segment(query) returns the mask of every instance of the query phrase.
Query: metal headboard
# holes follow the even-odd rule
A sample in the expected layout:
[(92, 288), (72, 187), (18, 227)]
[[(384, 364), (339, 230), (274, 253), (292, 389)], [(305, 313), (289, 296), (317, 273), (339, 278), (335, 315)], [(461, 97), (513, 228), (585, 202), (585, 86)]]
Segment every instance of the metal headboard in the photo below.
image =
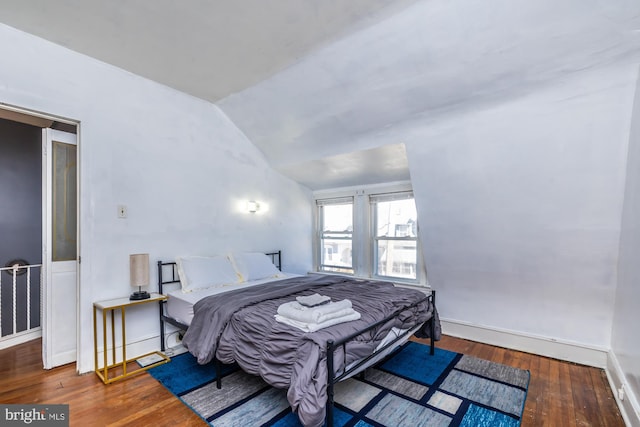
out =
[[(158, 292), (164, 295), (164, 287), (167, 285), (180, 282), (179, 276), (177, 270), (177, 265), (175, 261), (165, 262), (159, 261), (157, 262), (158, 270)], [(166, 300), (159, 302), (160, 331), (161, 347), (161, 351), (165, 351), (166, 347), (165, 338), (165, 322), (169, 323), (174, 326), (182, 330), (186, 330), (189, 326), (164, 314), (164, 304), (166, 304)], [(281, 251), (264, 253), (269, 256), (274, 265), (282, 272), (282, 260)]]
[[(157, 261), (158, 269), (158, 290), (160, 294), (164, 294), (163, 289), (164, 285), (175, 283), (179, 283), (180, 280), (178, 275), (176, 261), (171, 261), (169, 262)], [(270, 257), (273, 264), (282, 272), (282, 260), (281, 251), (277, 251), (275, 252), (269, 252), (264, 254)]]
[(282, 271), (281, 252), (282, 251), (278, 251), (276, 252), (266, 253), (264, 254), (270, 257), (271, 257), (272, 263), (281, 271)]

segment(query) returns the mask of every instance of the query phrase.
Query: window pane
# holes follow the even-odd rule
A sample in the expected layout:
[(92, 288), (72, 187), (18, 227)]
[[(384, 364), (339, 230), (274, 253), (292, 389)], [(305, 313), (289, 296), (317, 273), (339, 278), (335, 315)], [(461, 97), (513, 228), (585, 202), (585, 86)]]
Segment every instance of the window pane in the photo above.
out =
[(411, 194), (406, 197), (396, 197), (392, 194), (385, 197), (371, 196), (374, 208), (374, 236), (373, 240), (375, 259), (375, 271), (378, 276), (417, 280), (417, 213), (414, 200)]
[(383, 202), (379, 202), (375, 204), (376, 214), (376, 237), (417, 237), (417, 215), (414, 198), (406, 200), (399, 200)]
[(321, 222), (320, 250), (321, 254), (320, 261), (320, 270), (327, 271), (353, 274), (352, 261), (353, 218), (353, 203), (343, 203), (333, 204), (325, 203), (319, 206)]
[(377, 240), (377, 275), (384, 276), (412, 279), (416, 279), (417, 261), (417, 245), (415, 240)]
[(323, 246), (321, 263), (324, 271), (343, 271), (351, 273), (353, 272), (352, 265), (352, 240), (340, 239), (322, 239), (322, 244)]
[(353, 232), (353, 204), (340, 204), (338, 205), (326, 205), (321, 207), (323, 220), (322, 229), (323, 231), (346, 232)]
[(53, 167), (52, 200), (53, 240), (52, 257), (53, 261), (76, 260), (76, 236), (77, 212), (76, 207), (77, 203), (76, 194), (76, 146), (53, 141)]

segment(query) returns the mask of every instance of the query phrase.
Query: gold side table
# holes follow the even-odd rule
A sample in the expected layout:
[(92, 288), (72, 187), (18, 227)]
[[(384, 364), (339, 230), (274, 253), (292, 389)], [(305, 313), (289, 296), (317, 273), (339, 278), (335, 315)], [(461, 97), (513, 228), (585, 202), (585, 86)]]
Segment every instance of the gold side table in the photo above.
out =
[[(169, 362), (171, 358), (158, 351), (152, 352), (128, 359), (126, 355), (126, 309), (144, 304), (165, 301), (167, 296), (157, 293), (151, 293), (150, 298), (142, 300), (131, 300), (127, 297), (109, 300), (94, 302), (93, 307), (94, 339), (94, 352), (95, 372), (105, 384), (120, 380), (145, 371), (153, 367)], [(122, 362), (116, 362), (115, 327), (115, 317), (113, 313), (120, 309), (121, 317), (122, 341)], [(97, 325), (97, 310), (102, 311), (103, 366), (99, 368), (98, 361), (99, 361)], [(126, 368), (128, 363), (137, 361), (146, 357), (153, 361), (149, 364), (133, 369)], [(111, 333), (111, 356), (112, 364), (108, 364), (108, 327), (107, 317), (110, 317)]]

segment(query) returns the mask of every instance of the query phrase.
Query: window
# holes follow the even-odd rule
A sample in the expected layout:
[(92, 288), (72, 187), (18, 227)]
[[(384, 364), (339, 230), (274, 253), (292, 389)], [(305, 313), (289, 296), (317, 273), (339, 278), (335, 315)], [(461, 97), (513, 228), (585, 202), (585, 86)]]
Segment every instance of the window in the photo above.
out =
[(417, 214), (412, 192), (395, 193), (370, 195), (370, 199), (373, 221), (373, 235), (372, 239), (373, 251), (373, 268), (377, 276), (408, 279), (413, 280), (417, 279), (417, 267), (418, 263), (417, 250)]
[(417, 212), (413, 195), (410, 185), (396, 185), (392, 187), (375, 187), (334, 192), (316, 192), (316, 206), (317, 229), (315, 243), (316, 271), (350, 274), (360, 277), (378, 277), (382, 279), (421, 284), (426, 284), (426, 279), (418, 237)]
[(317, 200), (320, 235), (320, 255), (319, 270), (322, 271), (346, 273), (353, 274), (352, 250), (353, 246), (353, 197), (339, 199)]

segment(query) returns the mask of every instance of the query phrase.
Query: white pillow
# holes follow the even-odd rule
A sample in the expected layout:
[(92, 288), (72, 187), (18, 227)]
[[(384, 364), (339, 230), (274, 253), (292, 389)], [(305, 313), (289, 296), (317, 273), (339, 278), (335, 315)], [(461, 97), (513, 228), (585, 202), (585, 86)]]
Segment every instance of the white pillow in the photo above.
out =
[(240, 276), (242, 281), (257, 280), (267, 278), (274, 278), (283, 276), (276, 266), (272, 262), (269, 256), (268, 256), (263, 253), (243, 252), (244, 253), (238, 253), (230, 254), (230, 259), (232, 260), (237, 272)]
[(223, 256), (203, 257), (205, 256), (184, 256), (176, 259), (182, 290), (186, 293), (196, 290), (235, 284), (240, 282), (240, 278), (233, 265), (227, 257)]

